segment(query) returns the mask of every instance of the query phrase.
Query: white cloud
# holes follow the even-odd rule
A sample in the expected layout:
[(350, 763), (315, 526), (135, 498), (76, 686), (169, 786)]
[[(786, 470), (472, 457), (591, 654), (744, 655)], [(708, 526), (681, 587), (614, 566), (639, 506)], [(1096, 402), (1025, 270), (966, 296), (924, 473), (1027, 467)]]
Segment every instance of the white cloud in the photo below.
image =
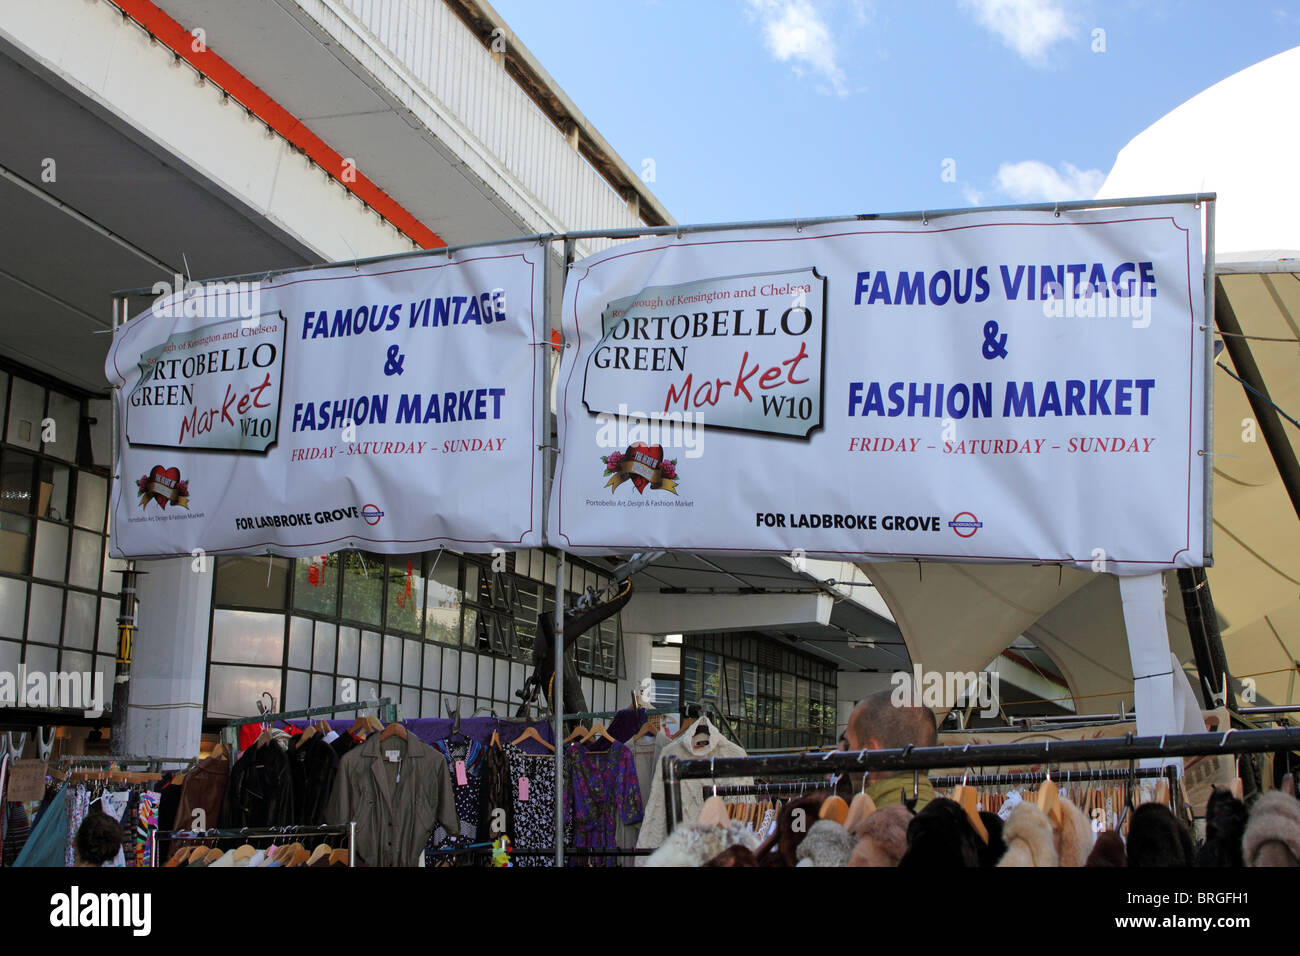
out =
[(842, 96), (848, 93), (844, 74), (838, 64), (835, 44), (830, 27), (810, 0), (746, 0), (750, 13), (758, 18), (762, 28), (764, 43), (771, 55), (781, 62), (790, 63), (798, 76), (809, 72), (818, 75), (828, 82), (832, 91)]
[(962, 184), (962, 193), (965, 200), (969, 206), (978, 206), (983, 204), (984, 195), (983, 192), (967, 184)]
[(1094, 198), (1105, 179), (1105, 173), (1097, 169), (1082, 170), (1067, 162), (1063, 162), (1058, 170), (1037, 160), (1027, 160), (1022, 162), (1001, 164), (995, 177), (996, 187), (1016, 201), (1041, 202)]
[(979, 23), (1031, 64), (1040, 65), (1045, 62), (1048, 51), (1057, 42), (1075, 35), (1075, 27), (1070, 21), (1060, 0), (961, 0), (961, 6), (971, 12)]

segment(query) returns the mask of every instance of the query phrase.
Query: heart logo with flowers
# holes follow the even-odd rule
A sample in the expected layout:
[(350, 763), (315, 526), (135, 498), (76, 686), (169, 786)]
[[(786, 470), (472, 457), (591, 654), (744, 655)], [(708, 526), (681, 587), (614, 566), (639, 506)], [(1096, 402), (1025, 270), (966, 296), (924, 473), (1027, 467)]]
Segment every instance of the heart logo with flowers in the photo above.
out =
[(608, 480), (605, 485), (615, 492), (622, 483), (630, 480), (640, 495), (647, 486), (654, 490), (665, 490), (677, 495), (676, 487), (679, 481), (676, 469), (677, 461), (665, 459), (662, 445), (651, 446), (638, 442), (628, 446), (623, 453), (615, 452), (601, 458)]
[(182, 480), (179, 468), (164, 468), (160, 465), (155, 465), (147, 475), (137, 479), (137, 487), (140, 498), (140, 505), (142, 510), (152, 498), (163, 511), (170, 504), (188, 509), (188, 482)]

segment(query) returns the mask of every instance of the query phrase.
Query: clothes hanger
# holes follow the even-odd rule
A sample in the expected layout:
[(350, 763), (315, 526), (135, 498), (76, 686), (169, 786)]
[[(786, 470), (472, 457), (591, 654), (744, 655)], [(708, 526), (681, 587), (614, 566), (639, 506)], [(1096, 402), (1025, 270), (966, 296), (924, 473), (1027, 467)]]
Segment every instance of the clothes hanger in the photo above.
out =
[(609, 734), (604, 724), (598, 722), (593, 724), (588, 734), (586, 742), (591, 740), (597, 737), (601, 737), (613, 743), (619, 742)]
[(565, 745), (575, 741), (579, 743), (585, 742), (590, 736), (591, 732), (585, 726), (579, 725), (561, 742)]
[(530, 725), (511, 743), (511, 746), (519, 746), (524, 740), (532, 739), (552, 752), (555, 752), (555, 746), (541, 737), (536, 728)]
[(966, 785), (966, 775), (963, 774), (962, 783), (955, 788), (953, 798), (963, 809), (969, 822), (983, 843), (987, 845), (989, 841), (989, 835), (986, 827), (979, 814), (978, 804), (979, 800), (977, 791), (975, 787)]
[(1054, 828), (1059, 829), (1062, 823), (1063, 815), (1063, 810), (1060, 804), (1057, 785), (1051, 778), (1049, 768), (1046, 778), (1038, 790), (1036, 801), (1037, 808), (1047, 815), (1052, 822)]
[(379, 739), (381, 743), (385, 740), (395, 736), (403, 741), (407, 741), (408, 737), (406, 729), (399, 721), (394, 721), (383, 728), (380, 734)]

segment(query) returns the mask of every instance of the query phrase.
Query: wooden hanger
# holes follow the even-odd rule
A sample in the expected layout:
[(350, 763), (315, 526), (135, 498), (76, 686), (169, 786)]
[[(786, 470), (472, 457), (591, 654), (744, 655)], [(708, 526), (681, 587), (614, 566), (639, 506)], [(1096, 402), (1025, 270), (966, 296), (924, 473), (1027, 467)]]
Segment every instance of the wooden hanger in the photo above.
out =
[(1170, 794), (1168, 781), (1161, 777), (1156, 783), (1154, 793), (1154, 802), (1167, 806), (1169, 805)]
[(726, 803), (723, 798), (714, 794), (705, 801), (697, 818), (696, 823), (700, 825), (711, 826), (725, 826), (729, 820)]
[(326, 843), (322, 843), (315, 848), (309, 857), (305, 865), (309, 867), (315, 865), (320, 858), (324, 856), (329, 856), (332, 852), (333, 848)]
[(210, 753), (210, 758), (218, 758), (229, 755), (224, 741), (219, 740), (212, 749)]
[(378, 739), (381, 743), (385, 740), (395, 736), (403, 741), (407, 741), (408, 737), (406, 729), (399, 721), (394, 721), (383, 728)]
[(653, 720), (647, 720), (632, 736), (628, 741), (629, 744), (645, 736), (652, 736), (658, 732)]
[(535, 741), (554, 753), (555, 749), (554, 745), (542, 738), (534, 726), (529, 726), (510, 744), (513, 746), (518, 746), (524, 741), (530, 739)]
[(589, 741), (597, 737), (602, 737), (612, 743), (618, 743), (607, 731), (607, 728), (601, 723), (594, 723), (589, 731), (584, 743)]
[(364, 737), (371, 730), (368, 718), (358, 716), (349, 729), (348, 733), (354, 736)]
[(832, 795), (823, 801), (818, 814), (820, 819), (828, 819), (843, 825), (848, 816), (849, 806), (839, 795)]
[(961, 784), (955, 788), (953, 798), (963, 809), (969, 822), (983, 843), (988, 844), (989, 836), (983, 821), (979, 815), (978, 804), (978, 793), (974, 787)]
[[(1230, 787), (1230, 791), (1233, 797), (1239, 800), (1243, 800), (1243, 794), (1244, 790), (1239, 771), (1239, 757), (1234, 762), (1234, 778), (1231, 782)], [(1289, 773), (1284, 775), (1282, 782), (1284, 790), (1291, 775)], [(1290, 792), (1294, 795), (1293, 783), (1292, 788)]]
[(1060, 804), (1058, 790), (1055, 782), (1051, 780), (1050, 773), (1040, 786), (1037, 793), (1036, 802), (1037, 808), (1047, 814), (1054, 827), (1059, 829), (1063, 819), (1063, 809)]
[(318, 732), (316, 725), (308, 725), (302, 734), (300, 734), (295, 742), (295, 748), (301, 747), (303, 744)]
[(565, 744), (576, 741), (581, 743), (586, 741), (589, 737), (591, 732), (586, 727), (579, 725), (561, 742)]
[(498, 729), (494, 729), (489, 740), (489, 746), (494, 746), (499, 749), (502, 745), (499, 735)]
[[(1296, 796), (1295, 781), (1293, 775), (1290, 773), (1285, 773), (1282, 779), (1280, 789), (1289, 795)], [(1239, 776), (1234, 782), (1234, 796), (1241, 799), (1237, 792), (1240, 784)]]
[(845, 828), (851, 832), (877, 810), (873, 799), (864, 791), (855, 795), (849, 806), (847, 816), (844, 822)]
[(234, 851), (233, 861), (237, 863), (241, 862), (254, 856), (257, 851), (251, 844), (243, 844)]

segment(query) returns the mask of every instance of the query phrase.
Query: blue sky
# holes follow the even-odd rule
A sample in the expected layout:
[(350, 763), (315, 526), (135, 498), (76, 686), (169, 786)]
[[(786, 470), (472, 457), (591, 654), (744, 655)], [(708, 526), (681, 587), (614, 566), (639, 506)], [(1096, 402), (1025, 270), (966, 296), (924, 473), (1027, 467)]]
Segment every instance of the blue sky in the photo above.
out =
[(492, 0), (497, 11), (607, 140), (637, 172), (653, 169), (651, 187), (678, 222), (751, 220), (1092, 197), (1128, 140), (1202, 89), (1260, 60), (1300, 44), (1300, 3), (1046, 0), (568, 0)]

